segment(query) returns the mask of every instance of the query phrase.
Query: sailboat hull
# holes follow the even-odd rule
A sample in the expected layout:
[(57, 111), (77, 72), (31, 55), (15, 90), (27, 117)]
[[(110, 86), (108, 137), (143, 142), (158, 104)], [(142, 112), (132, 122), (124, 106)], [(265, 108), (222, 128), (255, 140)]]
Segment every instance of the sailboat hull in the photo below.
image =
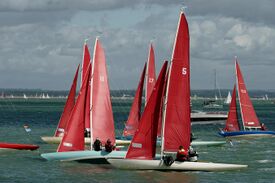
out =
[(23, 150), (35, 150), (39, 148), (40, 147), (36, 145), (26, 144), (22, 144), (6, 143), (0, 143), (0, 149), (8, 149)]
[[(40, 138), (42, 139), (42, 140), (47, 143), (54, 144), (59, 144), (61, 142), (62, 138), (63, 137), (57, 137), (51, 136), (53, 137), (48, 136), (44, 136)], [(117, 139), (116, 141), (116, 145), (129, 145), (130, 143), (130, 141), (128, 140), (123, 140)], [(91, 142), (90, 143), (90, 138), (85, 138), (85, 144), (90, 144)]]
[(227, 132), (221, 131), (223, 132), (219, 132), (219, 136), (220, 135), (227, 138), (255, 138), (268, 137), (275, 136), (275, 131), (241, 131)]
[(62, 152), (46, 153), (40, 154), (42, 155), (40, 156), (49, 161), (82, 161), (97, 160), (97, 163), (101, 162), (102, 163), (107, 163), (106, 160), (106, 158), (124, 158), (126, 154), (126, 151), (114, 151), (110, 152), (102, 151), (70, 151), (68, 152)]
[(245, 168), (249, 167), (247, 165), (229, 164), (218, 163), (204, 162), (191, 162), (187, 161), (183, 162), (178, 162), (176, 161), (170, 166), (165, 165), (162, 160), (147, 160), (127, 159), (107, 159), (108, 162), (113, 166), (117, 168), (131, 170), (152, 170), (173, 171), (219, 171), (232, 170), (236, 170)]

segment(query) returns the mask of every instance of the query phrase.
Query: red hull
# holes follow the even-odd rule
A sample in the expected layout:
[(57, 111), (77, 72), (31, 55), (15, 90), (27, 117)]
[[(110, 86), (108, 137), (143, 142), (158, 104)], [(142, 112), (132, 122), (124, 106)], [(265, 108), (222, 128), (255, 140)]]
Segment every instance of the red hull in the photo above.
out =
[(39, 146), (38, 145), (24, 144), (20, 144), (8, 143), (4, 143), (0, 142), (0, 148), (12, 149), (23, 150), (35, 150), (39, 148)]

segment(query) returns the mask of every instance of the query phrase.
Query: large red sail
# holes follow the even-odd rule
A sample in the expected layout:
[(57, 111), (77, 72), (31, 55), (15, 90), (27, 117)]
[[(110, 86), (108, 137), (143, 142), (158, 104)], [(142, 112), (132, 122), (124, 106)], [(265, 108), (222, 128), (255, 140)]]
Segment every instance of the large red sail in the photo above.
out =
[(233, 90), (231, 102), (230, 104), (228, 116), (224, 130), (227, 131), (240, 131), (239, 123), (238, 121), (237, 110), (236, 93), (236, 85), (234, 85), (234, 89)]
[[(83, 48), (83, 57), (82, 64), (81, 79), (81, 83), (84, 79), (84, 75), (85, 76), (91, 59), (90, 56), (89, 50), (86, 41), (85, 42)], [(88, 95), (87, 93), (86, 98), (85, 115), (85, 127), (86, 131), (90, 131), (90, 84), (89, 82), (88, 91)], [(90, 78), (87, 79), (90, 81)], [(82, 83), (81, 84), (82, 86)]]
[[(68, 122), (65, 131), (64, 135), (61, 142), (58, 147), (57, 152), (74, 151), (84, 150), (84, 117), (85, 109), (84, 111), (85, 105), (85, 100), (87, 93), (87, 88), (89, 80), (88, 79), (90, 76), (90, 72), (88, 72), (87, 73), (83, 81), (84, 81), (82, 85), (75, 105), (72, 111)], [(88, 70), (88, 71), (92, 68), (89, 65)]]
[(155, 59), (153, 46), (154, 45), (150, 44), (149, 53), (147, 64), (146, 78), (146, 82), (145, 97), (145, 106), (149, 99), (153, 89), (156, 81), (155, 66)]
[(174, 44), (174, 46), (168, 80), (166, 92), (166, 102), (164, 114), (164, 145), (163, 150), (167, 152), (174, 152), (178, 150), (179, 146), (183, 146), (186, 151), (190, 145), (190, 134), (191, 130), (190, 113), (190, 74), (189, 51), (189, 35), (188, 24), (185, 16), (183, 12), (181, 12)]
[(236, 77), (238, 89), (238, 93), (240, 105), (240, 109), (244, 128), (261, 128), (260, 123), (257, 116), (251, 101), (247, 90), (245, 84), (240, 68), (238, 63), (236, 59), (235, 63), (236, 71)]
[(92, 139), (91, 144), (95, 138), (99, 138), (104, 145), (109, 138), (113, 144), (115, 141), (115, 132), (113, 115), (111, 101), (109, 86), (108, 81), (107, 71), (104, 51), (98, 39), (96, 39), (94, 51), (93, 66), (92, 78), (91, 83), (91, 135)]
[(123, 132), (123, 136), (129, 136), (134, 135), (134, 134), (136, 130), (137, 129), (141, 114), (142, 95), (143, 91), (144, 78), (145, 78), (146, 65), (145, 63), (143, 71), (140, 78), (139, 82), (132, 105), (127, 122), (126, 121), (125, 127)]
[(77, 85), (77, 80), (79, 68), (79, 66), (78, 66), (75, 74), (73, 82), (71, 86), (67, 100), (64, 107), (63, 112), (60, 118), (59, 123), (55, 132), (55, 137), (63, 136), (64, 135), (64, 131), (66, 127), (68, 121), (72, 110), (75, 104), (76, 89)]
[(161, 103), (161, 98), (163, 94), (165, 78), (165, 74), (167, 69), (168, 62), (166, 61), (163, 66), (160, 73), (157, 81), (150, 98), (146, 105), (139, 124), (137, 129), (134, 135), (126, 155), (126, 158), (131, 159), (152, 159), (155, 157), (156, 147), (156, 143), (158, 123), (159, 115), (161, 108), (160, 109)]

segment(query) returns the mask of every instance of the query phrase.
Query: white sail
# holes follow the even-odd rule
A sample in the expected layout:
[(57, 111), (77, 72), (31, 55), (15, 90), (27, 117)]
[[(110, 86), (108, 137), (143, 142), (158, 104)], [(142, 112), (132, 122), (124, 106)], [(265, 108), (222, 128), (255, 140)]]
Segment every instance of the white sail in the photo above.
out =
[(229, 91), (226, 99), (224, 103), (226, 104), (230, 104), (232, 99), (230, 91)]

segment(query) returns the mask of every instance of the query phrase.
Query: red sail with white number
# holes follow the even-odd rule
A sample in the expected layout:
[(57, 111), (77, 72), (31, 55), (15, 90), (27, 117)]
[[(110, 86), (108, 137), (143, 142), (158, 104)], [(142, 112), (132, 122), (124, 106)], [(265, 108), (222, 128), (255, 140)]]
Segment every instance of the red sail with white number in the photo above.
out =
[(73, 82), (70, 89), (68, 97), (65, 104), (63, 112), (60, 118), (59, 123), (55, 132), (55, 137), (63, 136), (64, 135), (64, 131), (66, 127), (68, 121), (72, 110), (75, 104), (76, 89), (77, 85), (77, 80), (79, 68), (79, 66), (78, 66), (75, 74)]
[(238, 118), (237, 110), (236, 93), (236, 85), (234, 85), (234, 89), (233, 89), (231, 102), (230, 104), (228, 116), (224, 130), (225, 131), (230, 131), (228, 132), (235, 131), (240, 131), (239, 123)]
[(143, 91), (144, 78), (145, 78), (146, 65), (145, 63), (144, 68), (142, 74), (140, 78), (138, 86), (132, 105), (127, 122), (126, 122), (124, 131), (123, 132), (123, 136), (129, 136), (134, 135), (134, 134), (136, 130), (137, 129), (141, 114), (142, 95)]
[(235, 63), (236, 75), (237, 84), (238, 88), (238, 93), (240, 105), (240, 109), (243, 123), (244, 128), (261, 128), (260, 123), (257, 116), (251, 101), (247, 90), (245, 84), (240, 68), (238, 63), (236, 59)]
[(135, 133), (132, 140), (127, 152), (126, 157), (126, 158), (131, 159), (153, 159), (155, 156), (156, 148), (156, 144), (158, 124), (159, 115), (161, 108), (160, 109), (161, 104), (161, 100), (160, 100), (163, 94), (166, 70), (167, 70), (167, 61), (166, 61), (163, 66), (160, 73), (157, 81), (150, 98), (146, 105), (138, 126), (138, 128)]
[(155, 66), (155, 62), (154, 49), (152, 44), (150, 44), (149, 53), (147, 64), (146, 79), (145, 97), (145, 106), (149, 99), (153, 89), (156, 81)]
[(166, 98), (164, 106), (165, 107), (164, 114), (164, 127), (163, 142), (162, 151), (171, 152), (175, 152), (178, 150), (179, 146), (183, 146), (185, 150), (188, 150), (190, 143), (191, 121), (190, 123), (190, 73), (189, 50), (190, 47), (189, 42), (189, 35), (188, 24), (185, 16), (183, 12), (181, 12), (180, 16), (176, 35), (174, 45), (170, 69), (169, 71), (167, 87), (166, 92)]
[(90, 117), (91, 125), (91, 135), (92, 139), (91, 143), (93, 143), (94, 139), (97, 138), (104, 144), (109, 138), (113, 144), (115, 141), (115, 132), (113, 114), (109, 87), (108, 80), (106, 64), (105, 56), (103, 48), (100, 42), (97, 38), (96, 40), (94, 50), (93, 67), (91, 83), (91, 113)]
[[(85, 105), (85, 100), (87, 93), (88, 81), (89, 83), (88, 79), (90, 76), (90, 72), (87, 72), (87, 73), (84, 79), (75, 105), (72, 111), (67, 125), (65, 131), (64, 135), (61, 142), (58, 147), (57, 152), (74, 151), (79, 151), (84, 150), (84, 125)], [(89, 64), (88, 71), (89, 71), (91, 67)]]

